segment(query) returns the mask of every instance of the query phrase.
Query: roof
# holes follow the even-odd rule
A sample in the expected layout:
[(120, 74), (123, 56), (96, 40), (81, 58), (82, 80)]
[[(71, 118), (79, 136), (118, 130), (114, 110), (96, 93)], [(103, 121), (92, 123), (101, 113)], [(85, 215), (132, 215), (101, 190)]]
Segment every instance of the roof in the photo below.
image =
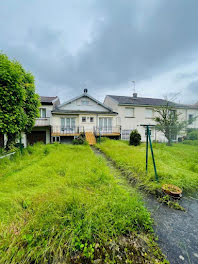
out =
[(86, 97), (94, 101), (99, 105), (103, 107), (109, 111), (112, 112), (112, 109), (109, 107), (105, 105), (96, 99), (91, 96), (85, 92), (86, 93), (81, 94), (81, 95), (70, 100), (58, 106), (58, 108), (62, 108), (61, 107), (70, 103), (74, 101), (83, 97)]
[[(123, 96), (107, 95), (109, 97), (113, 99), (118, 102), (119, 105), (132, 105), (149, 106), (162, 106), (167, 104), (167, 100), (163, 99), (151, 98), (138, 97), (136, 98), (127, 96)], [(188, 107), (187, 105), (174, 103), (175, 102), (169, 102), (172, 106), (179, 107), (183, 107), (181, 108)]]
[(56, 96), (54, 97), (40, 96), (40, 100), (42, 104), (53, 104), (53, 101), (59, 98)]
[(57, 114), (98, 114), (113, 115), (117, 115), (118, 113), (111, 111), (108, 112), (104, 111), (88, 111), (84, 110), (86, 111), (80, 110), (62, 110), (57, 108), (53, 110), (52, 113)]

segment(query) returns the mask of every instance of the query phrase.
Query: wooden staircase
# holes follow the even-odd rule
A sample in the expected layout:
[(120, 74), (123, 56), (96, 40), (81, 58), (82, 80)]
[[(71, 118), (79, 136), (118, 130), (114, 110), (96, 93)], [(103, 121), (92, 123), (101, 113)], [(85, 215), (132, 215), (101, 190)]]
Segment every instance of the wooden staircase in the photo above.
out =
[(88, 145), (92, 145), (96, 144), (96, 139), (94, 134), (92, 133), (94, 132), (85, 132), (86, 141), (90, 144)]

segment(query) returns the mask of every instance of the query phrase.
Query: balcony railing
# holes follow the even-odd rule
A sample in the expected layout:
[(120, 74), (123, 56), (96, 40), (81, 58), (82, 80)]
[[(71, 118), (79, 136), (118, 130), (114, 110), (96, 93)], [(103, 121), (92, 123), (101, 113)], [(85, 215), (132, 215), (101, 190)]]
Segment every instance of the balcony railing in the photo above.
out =
[(121, 133), (121, 126), (117, 126), (113, 127), (95, 127), (94, 131), (96, 136), (101, 135), (101, 136), (116, 135), (120, 135)]
[(37, 127), (41, 127), (50, 126), (50, 118), (37, 118), (35, 122), (35, 126)]
[(97, 136), (105, 136), (118, 135), (118, 137), (121, 133), (121, 128), (120, 126), (110, 127), (105, 127), (101, 128), (97, 127), (93, 127), (79, 126), (66, 127), (56, 126), (52, 126), (52, 135), (57, 136), (67, 136), (78, 135), (83, 132), (92, 132)]
[(84, 132), (84, 127), (75, 126), (69, 127), (53, 126), (52, 129), (52, 133), (54, 134), (61, 135), (59, 136), (64, 135), (77, 135), (81, 133), (82, 132)]

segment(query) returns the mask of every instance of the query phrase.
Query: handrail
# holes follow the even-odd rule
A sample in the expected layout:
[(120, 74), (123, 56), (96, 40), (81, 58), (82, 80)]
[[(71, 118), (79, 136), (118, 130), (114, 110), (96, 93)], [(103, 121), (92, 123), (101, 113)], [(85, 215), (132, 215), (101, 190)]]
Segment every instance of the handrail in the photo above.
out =
[(120, 134), (121, 132), (121, 126), (113, 126), (111, 127), (95, 127), (95, 134), (102, 134), (100, 135), (107, 134)]
[(77, 126), (64, 127), (60, 126), (52, 126), (52, 133), (56, 133), (65, 135), (70, 134), (78, 134), (82, 132), (83, 132), (83, 127)]

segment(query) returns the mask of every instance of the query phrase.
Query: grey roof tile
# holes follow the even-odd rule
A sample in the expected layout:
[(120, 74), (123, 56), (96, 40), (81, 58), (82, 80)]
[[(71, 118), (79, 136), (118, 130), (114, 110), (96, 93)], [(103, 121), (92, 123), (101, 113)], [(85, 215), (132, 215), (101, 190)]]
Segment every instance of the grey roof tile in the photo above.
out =
[[(167, 100), (163, 99), (151, 98), (137, 97), (137, 98), (126, 96), (121, 96), (111, 95), (107, 95), (111, 98), (115, 100), (121, 105), (136, 105), (153, 106), (162, 106), (167, 104)], [(169, 104), (171, 104), (176, 107), (188, 107), (187, 105), (174, 103), (175, 102), (169, 102)]]
[(51, 103), (57, 98), (59, 98), (57, 96), (53, 97), (41, 96), (40, 95), (40, 99), (41, 103)]

